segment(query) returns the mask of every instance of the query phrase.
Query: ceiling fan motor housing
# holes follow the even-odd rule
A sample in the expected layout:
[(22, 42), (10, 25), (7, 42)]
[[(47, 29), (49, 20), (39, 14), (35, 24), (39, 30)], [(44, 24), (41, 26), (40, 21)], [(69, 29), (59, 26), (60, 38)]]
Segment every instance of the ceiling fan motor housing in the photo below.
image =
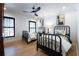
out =
[(36, 7), (32, 7), (33, 11), (35, 8)]

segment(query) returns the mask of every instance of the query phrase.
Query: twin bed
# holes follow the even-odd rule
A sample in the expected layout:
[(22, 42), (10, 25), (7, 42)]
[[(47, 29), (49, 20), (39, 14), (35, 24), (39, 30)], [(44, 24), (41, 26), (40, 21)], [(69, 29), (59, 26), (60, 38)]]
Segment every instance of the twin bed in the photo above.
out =
[[(43, 33), (37, 33), (37, 36), (36, 36), (36, 33), (28, 33), (27, 31), (23, 31), (22, 36), (24, 41), (25, 40), (27, 43), (32, 40), (37, 39), (37, 51), (38, 51), (38, 48), (42, 49), (43, 50), (46, 51), (48, 55), (53, 55), (53, 56), (62, 56), (62, 55), (66, 55), (70, 48), (71, 48), (72, 45), (72, 42), (70, 38), (70, 27), (69, 26), (56, 26), (54, 27), (54, 34), (51, 33), (44, 33), (44, 32)], [(37, 37), (37, 38), (36, 38)]]
[(47, 52), (49, 54), (47, 55), (59, 56), (66, 55), (68, 51), (71, 47), (72, 46), (72, 42), (70, 38), (70, 27), (68, 26), (55, 26), (54, 29), (54, 34), (48, 33), (37, 33), (37, 50), (38, 52), (38, 48), (39, 48)]
[(22, 40), (26, 41), (24, 42), (30, 43), (32, 41), (38, 39), (36, 37), (36, 33), (31, 33), (27, 31), (23, 31), (22, 34)]

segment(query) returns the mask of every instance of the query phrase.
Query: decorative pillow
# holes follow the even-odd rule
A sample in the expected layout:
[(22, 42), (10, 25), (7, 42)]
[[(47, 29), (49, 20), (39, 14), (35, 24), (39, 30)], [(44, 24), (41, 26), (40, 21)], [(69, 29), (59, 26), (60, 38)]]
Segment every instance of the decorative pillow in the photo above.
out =
[(50, 35), (51, 34), (53, 34), (53, 29), (51, 27), (49, 30)]
[(66, 35), (66, 31), (64, 30), (56, 30), (55, 33), (56, 34)]

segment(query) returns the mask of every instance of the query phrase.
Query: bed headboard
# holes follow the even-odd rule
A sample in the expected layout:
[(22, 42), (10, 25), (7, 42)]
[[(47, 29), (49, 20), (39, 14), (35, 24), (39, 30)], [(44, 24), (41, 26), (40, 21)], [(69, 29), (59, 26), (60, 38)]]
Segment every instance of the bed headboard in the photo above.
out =
[(58, 25), (59, 26), (55, 26), (54, 29), (54, 35), (56, 32), (56, 30), (65, 30), (67, 32), (65, 32), (67, 37), (68, 37), (69, 42), (72, 43), (72, 42), (70, 38), (70, 26)]

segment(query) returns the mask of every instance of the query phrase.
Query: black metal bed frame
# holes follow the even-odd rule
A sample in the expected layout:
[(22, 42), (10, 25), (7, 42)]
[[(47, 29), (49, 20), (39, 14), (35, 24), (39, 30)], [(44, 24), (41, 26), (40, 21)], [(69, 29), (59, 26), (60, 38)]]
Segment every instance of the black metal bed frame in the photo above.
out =
[[(60, 35), (55, 33), (56, 31), (55, 30), (57, 30), (57, 29), (63, 29), (66, 30), (66, 35), (63, 36), (67, 36), (70, 43), (72, 43), (72, 41), (70, 40), (70, 27), (69, 26), (56, 26), (54, 27), (54, 34), (49, 34), (49, 33), (37, 33), (37, 51), (38, 51), (38, 48), (42, 49), (43, 50), (47, 52), (48, 55), (50, 55), (50, 56), (62, 56), (62, 39), (61, 38)], [(57, 47), (56, 46), (58, 45), (56, 43), (57, 43), (57, 37), (59, 38), (59, 52), (56, 51), (57, 50)], [(46, 39), (48, 42), (47, 42), (48, 44), (47, 45), (48, 45), (48, 47), (47, 46), (45, 46), (45, 39)], [(55, 39), (55, 41), (53, 41), (53, 37), (56, 37), (54, 38)], [(50, 41), (49, 41), (49, 36), (51, 37)], [(48, 39), (44, 38), (48, 36)], [(53, 49), (53, 43), (55, 45)], [(52, 45), (50, 46), (50, 44)], [(51, 41), (51, 42), (50, 41)]]
[(55, 30), (59, 30), (57, 29), (61, 30), (65, 30), (66, 31), (66, 35), (62, 35), (65, 36), (66, 36), (71, 44), (72, 42), (70, 38), (70, 26), (67, 26), (61, 25), (59, 26), (55, 26), (54, 28), (54, 34), (57, 32)]

